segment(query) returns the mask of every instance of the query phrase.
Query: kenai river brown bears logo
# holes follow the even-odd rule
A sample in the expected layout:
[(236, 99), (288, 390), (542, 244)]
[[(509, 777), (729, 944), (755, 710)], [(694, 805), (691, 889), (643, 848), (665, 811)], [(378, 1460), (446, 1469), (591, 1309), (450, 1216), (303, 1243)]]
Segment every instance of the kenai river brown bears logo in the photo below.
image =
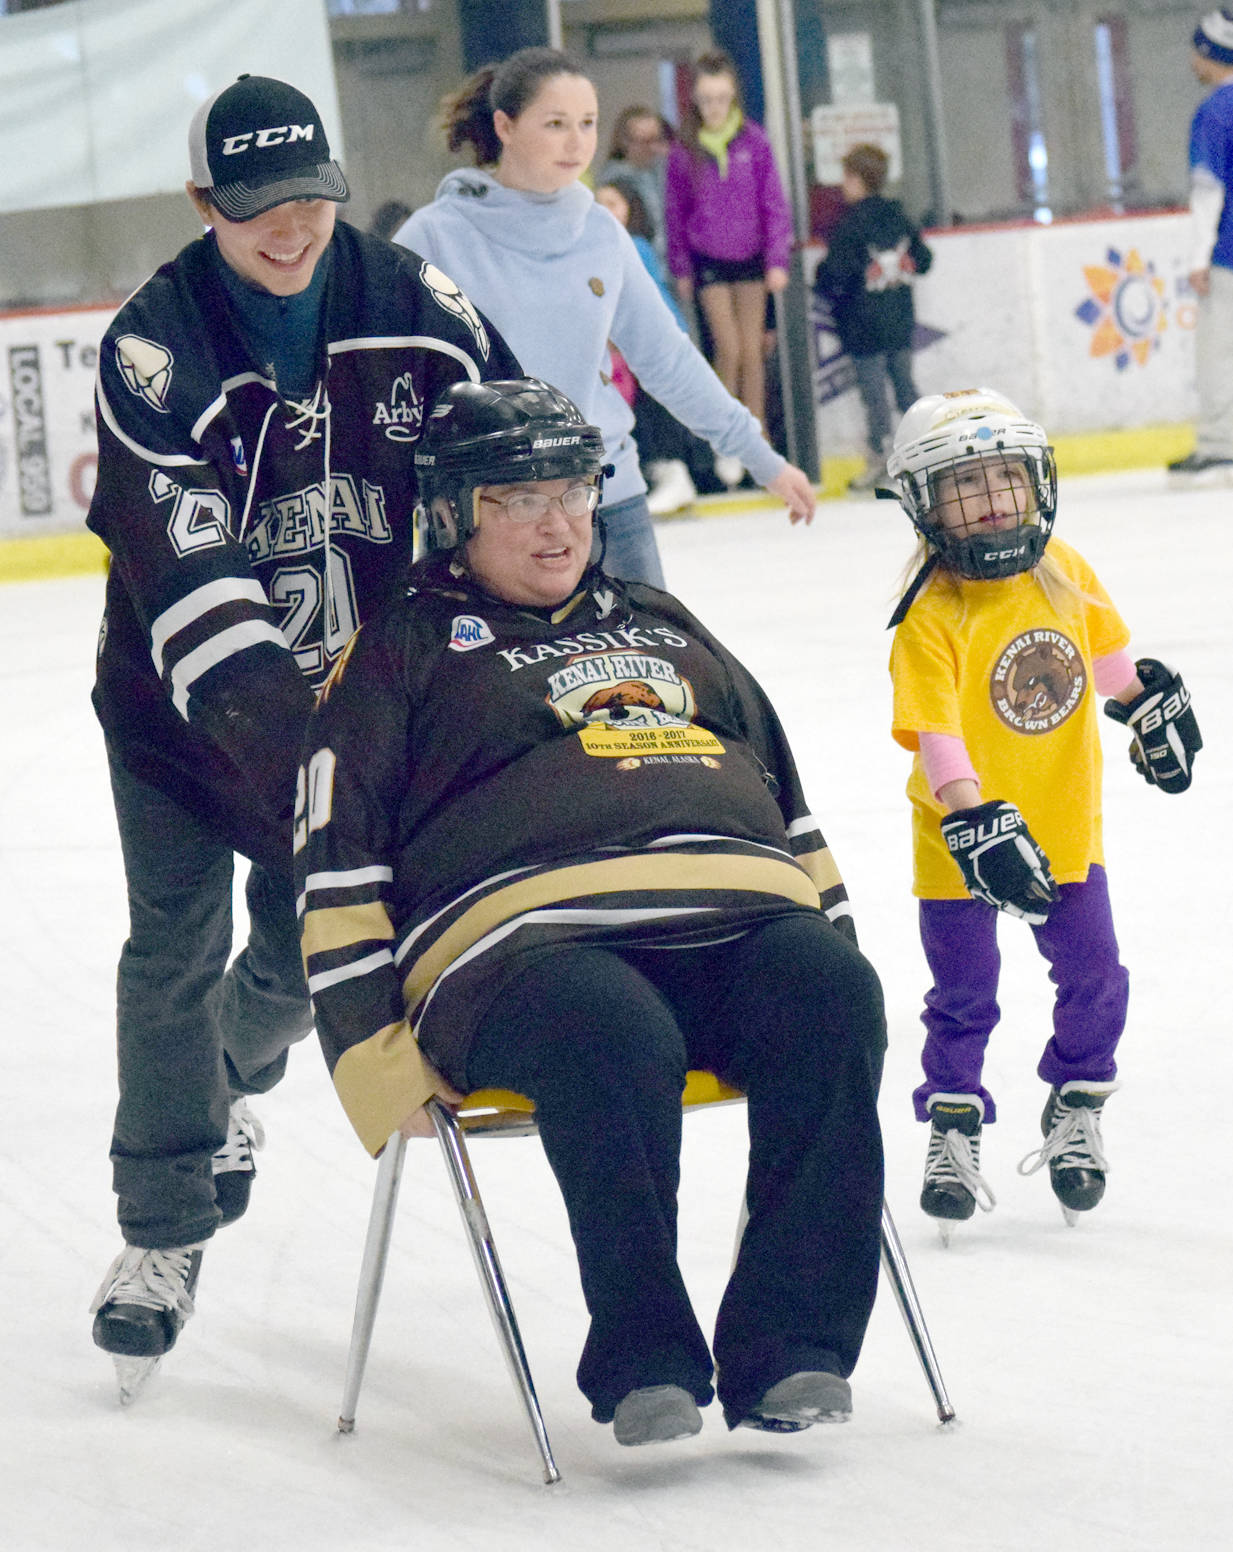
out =
[(990, 677), (990, 692), (993, 708), (1001, 720), (1018, 732), (1031, 735), (1052, 731), (1072, 715), (1082, 700), (1088, 678), (1083, 658), (1077, 647), (1061, 632), (1038, 628), (1015, 637), (1002, 652)]
[(669, 659), (633, 648), (625, 651), (581, 654), (547, 677), (547, 700), (564, 727), (576, 730), (587, 755), (617, 759), (619, 771), (636, 770), (644, 764), (671, 761), (697, 762), (704, 754), (712, 767), (719, 768), (715, 757), (726, 751), (715, 734), (692, 723), (697, 708), (692, 687)]

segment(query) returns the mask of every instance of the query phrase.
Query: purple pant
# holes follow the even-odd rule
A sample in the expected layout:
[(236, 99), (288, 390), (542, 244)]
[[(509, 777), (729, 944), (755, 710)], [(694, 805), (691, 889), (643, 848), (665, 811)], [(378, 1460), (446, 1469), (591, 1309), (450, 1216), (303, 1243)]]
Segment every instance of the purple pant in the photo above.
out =
[[(1119, 961), (1104, 868), (1093, 864), (1086, 882), (1060, 884), (1060, 898), (1043, 926), (1031, 928), (1056, 986), (1052, 1035), (1036, 1068), (1039, 1076), (1052, 1086), (1075, 1080), (1111, 1081), (1116, 1075), (1115, 1050), (1124, 1027), (1128, 1001), (1128, 974)], [(921, 900), (919, 914), (923, 949), (935, 983), (926, 995), (922, 1018), (927, 1034), (921, 1060), (926, 1080), (913, 1094), (916, 1119), (928, 1122), (927, 1101), (936, 1093), (977, 1094), (984, 1101), (986, 1123), (996, 1120), (996, 1103), (981, 1083), (984, 1049), (1001, 1013), (996, 998), (1000, 967), (996, 933), (1000, 913), (982, 901), (970, 900)]]

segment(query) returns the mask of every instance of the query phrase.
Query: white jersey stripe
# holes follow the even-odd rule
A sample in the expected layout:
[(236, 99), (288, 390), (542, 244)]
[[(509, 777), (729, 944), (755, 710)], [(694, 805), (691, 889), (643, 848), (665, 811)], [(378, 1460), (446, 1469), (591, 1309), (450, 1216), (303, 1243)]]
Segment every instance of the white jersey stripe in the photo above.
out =
[(156, 618), (151, 627), (151, 652), (156, 671), (162, 677), (164, 649), (168, 640), (185, 627), (221, 605), (240, 599), (246, 599), (268, 607), (268, 599), (260, 583), (254, 578), (226, 577), (203, 585), (180, 599)]
[(314, 995), (323, 990), (346, 981), (360, 978), (392, 962), (392, 956), (389, 949), (380, 950), (350, 964), (316, 974), (308, 979), (309, 995)]
[(162, 467), (183, 467), (188, 468), (208, 466), (208, 460), (195, 458), (185, 454), (158, 454), (133, 440), (122, 430), (108, 401), (100, 376), (96, 383), (96, 401), (103, 419), (113, 434), (131, 451), (144, 461)]
[(538, 924), (595, 925), (601, 927), (687, 916), (703, 917), (715, 914), (715, 907), (691, 906), (685, 907), (615, 908), (546, 908), (524, 913), (496, 927), (455, 958), (440, 974), (424, 997), (419, 1008), (419, 1020), (423, 1017), (437, 990), (455, 973), (463, 968), (473, 959), (491, 950), (512, 933), (527, 925)]
[(221, 385), (222, 391), (203, 411), (192, 428), (191, 435), (194, 441), (199, 443), (211, 423), (226, 406), (227, 394), (232, 390), (248, 383), (257, 383), (273, 392), (277, 392), (277, 385), (271, 378), (254, 371), (248, 371), (224, 380)]
[(297, 914), (302, 916), (306, 908), (308, 894), (316, 890), (327, 890), (355, 888), (378, 882), (392, 882), (393, 872), (391, 867), (384, 865), (372, 865), (350, 870), (321, 871), (308, 875), (305, 880), (304, 889), (297, 899)]
[(400, 349), (407, 347), (416, 347), (444, 354), (459, 362), (464, 368), (472, 381), (480, 381), (480, 370), (470, 355), (464, 350), (436, 337), (426, 336), (388, 336), (384, 337), (362, 337), (330, 342), (327, 348), (329, 356), (352, 350)]
[(249, 620), (218, 633), (180, 660), (172, 672), (172, 701), (180, 715), (187, 721), (187, 705), (192, 685), (207, 672), (228, 658), (263, 642), (273, 642), (286, 652), (287, 644), (280, 631), (273, 625), (263, 621)]

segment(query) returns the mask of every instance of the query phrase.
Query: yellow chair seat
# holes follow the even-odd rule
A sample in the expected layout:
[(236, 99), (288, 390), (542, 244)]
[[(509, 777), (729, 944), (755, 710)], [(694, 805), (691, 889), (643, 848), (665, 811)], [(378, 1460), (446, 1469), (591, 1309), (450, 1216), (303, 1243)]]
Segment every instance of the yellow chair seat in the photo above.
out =
[[(530, 1134), (536, 1130), (534, 1103), (528, 1097), (512, 1090), (491, 1088), (477, 1090), (469, 1094), (455, 1114), (460, 1129), (469, 1136)], [(689, 1070), (681, 1101), (683, 1108), (689, 1109), (705, 1105), (733, 1103), (744, 1100), (744, 1093), (720, 1080), (714, 1073), (704, 1070)]]

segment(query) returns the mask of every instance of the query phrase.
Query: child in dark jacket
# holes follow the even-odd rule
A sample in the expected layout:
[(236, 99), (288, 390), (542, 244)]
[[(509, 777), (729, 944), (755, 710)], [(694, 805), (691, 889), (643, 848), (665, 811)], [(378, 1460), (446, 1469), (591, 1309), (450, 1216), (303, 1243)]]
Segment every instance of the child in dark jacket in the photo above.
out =
[(933, 255), (899, 203), (880, 194), (888, 171), (888, 156), (879, 146), (862, 144), (853, 147), (843, 159), (843, 196), (849, 207), (834, 230), (826, 257), (819, 266), (815, 280), (816, 294), (830, 304), (841, 345), (852, 361), (866, 417), (869, 452), (867, 467), (849, 484), (852, 490), (870, 490), (885, 474), (885, 460), (892, 428), (886, 390), (888, 377), (899, 413), (904, 413), (918, 397), (911, 373), (911, 343), (915, 320), (911, 280), (929, 269)]

